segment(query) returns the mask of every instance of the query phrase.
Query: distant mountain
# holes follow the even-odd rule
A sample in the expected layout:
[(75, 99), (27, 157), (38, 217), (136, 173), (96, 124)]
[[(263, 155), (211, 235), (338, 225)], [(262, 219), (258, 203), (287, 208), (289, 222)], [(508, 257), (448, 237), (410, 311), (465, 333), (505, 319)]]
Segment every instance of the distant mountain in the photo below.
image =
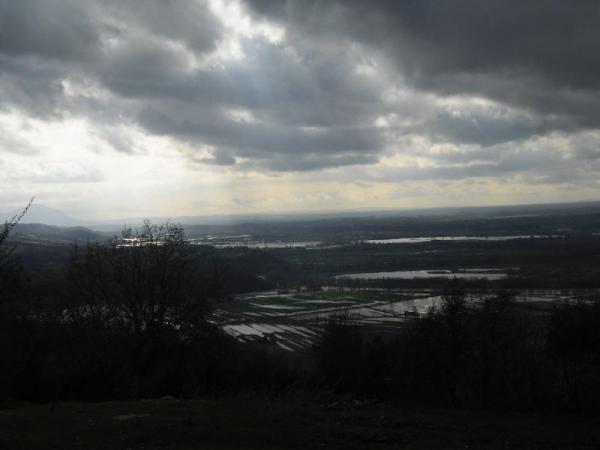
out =
[(10, 232), (9, 239), (16, 242), (39, 243), (52, 243), (71, 244), (77, 242), (81, 243), (99, 241), (105, 241), (108, 237), (107, 235), (93, 231), (87, 228), (78, 226), (74, 227), (61, 227), (35, 223), (36, 224), (20, 223)]
[[(42, 224), (54, 226), (66, 227), (82, 225), (82, 222), (71, 217), (62, 211), (44, 206), (39, 204), (33, 203), (21, 221), (22, 224)], [(0, 218), (6, 220), (20, 213), (20, 210), (15, 210), (0, 214)]]

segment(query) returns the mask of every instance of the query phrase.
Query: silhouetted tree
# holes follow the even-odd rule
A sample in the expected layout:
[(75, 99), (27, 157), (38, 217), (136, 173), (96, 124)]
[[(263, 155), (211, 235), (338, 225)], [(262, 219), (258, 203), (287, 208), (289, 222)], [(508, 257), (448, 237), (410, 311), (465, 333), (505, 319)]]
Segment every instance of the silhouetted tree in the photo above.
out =
[(550, 356), (557, 366), (560, 374), (560, 380), (559, 385), (564, 393), (569, 405), (577, 410), (597, 408), (600, 397), (600, 388), (598, 384), (600, 377), (600, 304), (597, 299), (591, 302), (580, 301), (568, 302), (558, 306), (551, 314), (547, 343)]
[(68, 269), (64, 321), (75, 326), (89, 342), (79, 350), (84, 354), (94, 347), (97, 354), (88, 361), (95, 378), (121, 371), (123, 379), (137, 378), (138, 387), (130, 395), (142, 395), (145, 386), (155, 386), (180, 364), (186, 341), (197, 344), (198, 340), (214, 335), (215, 329), (207, 320), (207, 314), (220, 295), (218, 274), (211, 277), (200, 277), (195, 268), (194, 251), (186, 241), (183, 226), (174, 224), (154, 225), (147, 221), (138, 232), (126, 228), (120, 237), (116, 237), (108, 244), (90, 243), (83, 249), (75, 247)]
[(101, 320), (113, 326), (121, 326), (141, 337), (155, 334), (165, 327), (187, 334), (204, 325), (207, 311), (219, 293), (217, 279), (201, 280), (194, 271), (193, 254), (185, 239), (183, 226), (169, 223), (159, 226), (146, 222), (138, 232), (128, 229), (124, 230), (121, 237), (115, 238), (107, 245), (100, 243), (90, 243), (83, 251), (76, 247), (72, 256), (68, 274), (70, 303), (69, 314), (76, 316), (80, 319)]
[(23, 269), (21, 265), (13, 256), (15, 245), (9, 245), (7, 241), (10, 233), (14, 228), (22, 219), (30, 208), (33, 202), (34, 198), (32, 198), (23, 210), (18, 214), (14, 215), (11, 219), (6, 221), (3, 228), (0, 232), (0, 313), (4, 320), (11, 320), (17, 315), (21, 315), (25, 313), (26, 307), (23, 289), (25, 284), (25, 278)]
[(355, 391), (359, 389), (365, 368), (363, 337), (359, 328), (348, 316), (330, 317), (315, 348), (316, 354), (316, 374), (320, 379), (340, 392)]
[(19, 380), (27, 365), (27, 359), (31, 349), (30, 333), (26, 322), (28, 310), (25, 295), (26, 280), (21, 264), (13, 257), (14, 245), (8, 245), (7, 241), (10, 233), (25, 215), (32, 203), (33, 198), (20, 213), (7, 220), (3, 228), (0, 232), (0, 400), (12, 396), (16, 389), (15, 382)]

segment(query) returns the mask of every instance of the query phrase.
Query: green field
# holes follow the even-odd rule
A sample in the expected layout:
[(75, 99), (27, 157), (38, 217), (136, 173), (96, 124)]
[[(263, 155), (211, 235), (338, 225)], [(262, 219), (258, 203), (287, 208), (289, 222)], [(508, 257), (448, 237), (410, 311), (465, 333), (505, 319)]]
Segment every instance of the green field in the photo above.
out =
[(304, 292), (267, 296), (259, 294), (252, 296), (242, 296), (221, 305), (221, 309), (228, 314), (238, 315), (252, 314), (283, 315), (292, 313), (307, 312), (327, 308), (340, 308), (358, 306), (362, 304), (366, 305), (374, 302), (389, 303), (416, 297), (416, 296), (397, 292), (377, 291), (331, 291)]

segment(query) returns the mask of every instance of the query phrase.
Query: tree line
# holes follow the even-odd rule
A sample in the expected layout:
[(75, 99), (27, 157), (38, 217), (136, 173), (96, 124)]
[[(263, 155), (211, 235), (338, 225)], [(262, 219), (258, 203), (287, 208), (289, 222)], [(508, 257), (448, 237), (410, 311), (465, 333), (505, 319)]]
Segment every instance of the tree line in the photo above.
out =
[(511, 292), (503, 292), (471, 294), (456, 282), (445, 290), (440, 307), (432, 307), (424, 316), (412, 318), (391, 337), (371, 336), (349, 319), (335, 320), (329, 323), (317, 349), (317, 369), (323, 379), (339, 393), (350, 393), (382, 399), (391, 399), (402, 404), (429, 405), (456, 408), (522, 410), (563, 410), (594, 413), (600, 406), (600, 303), (598, 298), (565, 302), (551, 306), (550, 311), (542, 311), (517, 301)]

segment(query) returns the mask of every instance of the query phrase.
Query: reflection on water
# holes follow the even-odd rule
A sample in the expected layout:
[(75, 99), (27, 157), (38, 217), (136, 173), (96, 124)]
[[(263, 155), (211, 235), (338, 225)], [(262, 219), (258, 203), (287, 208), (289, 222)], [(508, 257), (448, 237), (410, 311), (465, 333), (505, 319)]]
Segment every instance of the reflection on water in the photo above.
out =
[(288, 241), (276, 240), (270, 241), (257, 239), (253, 239), (251, 235), (225, 236), (220, 235), (216, 236), (209, 235), (204, 237), (189, 239), (188, 242), (192, 245), (205, 245), (212, 246), (216, 248), (234, 248), (243, 247), (259, 249), (303, 248), (307, 249), (319, 247), (323, 244), (318, 241), (309, 241), (287, 240)]
[[(310, 349), (317, 341), (324, 325), (332, 318), (343, 317), (353, 323), (379, 333), (395, 332), (408, 319), (425, 314), (433, 307), (439, 307), (443, 301), (438, 290), (395, 290), (385, 291), (389, 295), (395, 296), (397, 300), (381, 300), (368, 299), (362, 302), (349, 304), (342, 300), (346, 291), (335, 288), (324, 288), (324, 294), (331, 291), (340, 292), (339, 302), (317, 298), (300, 302), (293, 294), (277, 295), (270, 291), (240, 296), (238, 301), (242, 301), (253, 307), (252, 311), (247, 311), (231, 319), (222, 325), (224, 332), (243, 342), (253, 342), (260, 341), (274, 345), (283, 350), (292, 352)], [(554, 303), (577, 298), (585, 298), (586, 292), (579, 292), (556, 290), (533, 290), (520, 292), (514, 299), (519, 302), (534, 303)], [(468, 302), (480, 302), (487, 296), (486, 292), (481, 292), (476, 296), (467, 298)], [(292, 304), (284, 305), (280, 303), (282, 298), (289, 299)], [(374, 295), (383, 291), (373, 290)], [(255, 303), (260, 298), (264, 303)]]
[(511, 235), (509, 236), (443, 236), (421, 237), (409, 237), (385, 239), (378, 239), (364, 240), (359, 242), (370, 244), (407, 244), (422, 243), (436, 241), (503, 241), (523, 239), (560, 238), (564, 236), (554, 235)]
[[(285, 351), (296, 351), (310, 348), (317, 340), (324, 326), (332, 318), (343, 317), (359, 325), (374, 326), (380, 331), (395, 329), (399, 323), (417, 314), (425, 314), (428, 309), (441, 301), (440, 295), (415, 294), (415, 298), (395, 301), (368, 301), (358, 304), (320, 299), (306, 300), (304, 308), (297, 306), (265, 303), (259, 304), (252, 301), (252, 299), (267, 299), (272, 292), (265, 292), (239, 298), (254, 308), (252, 312), (246, 312), (231, 322), (223, 324), (222, 328), (228, 334), (243, 342), (254, 342), (258, 341), (274, 344)], [(320, 305), (315, 310), (314, 305)]]
[(412, 279), (453, 278), (471, 280), (477, 279), (498, 280), (503, 279), (508, 277), (508, 273), (503, 269), (464, 269), (455, 271), (445, 270), (413, 270), (397, 271), (373, 272), (346, 274), (336, 276), (337, 279), (404, 279), (408, 280)]

